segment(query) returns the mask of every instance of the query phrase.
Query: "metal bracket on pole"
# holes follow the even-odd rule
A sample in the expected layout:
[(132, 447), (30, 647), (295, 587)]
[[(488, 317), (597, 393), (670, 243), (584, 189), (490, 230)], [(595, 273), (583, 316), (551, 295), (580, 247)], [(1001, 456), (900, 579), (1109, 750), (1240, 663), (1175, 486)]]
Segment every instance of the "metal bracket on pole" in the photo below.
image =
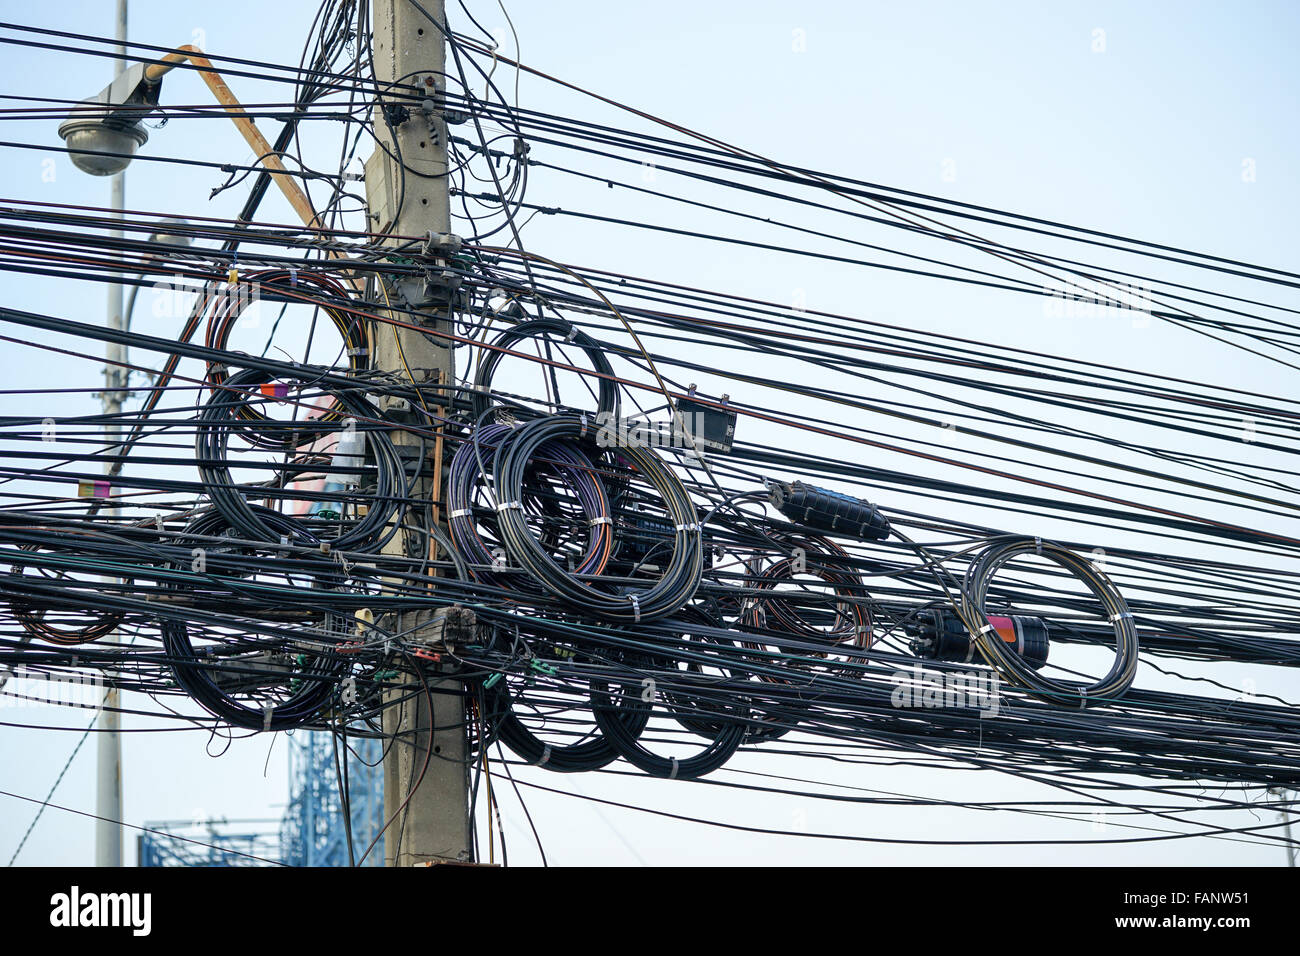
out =
[(475, 610), (459, 605), (436, 609), (432, 616), (415, 634), (411, 642), (430, 652), (439, 653), (445, 652), (454, 653), (456, 647), (475, 642), (479, 635), (479, 627)]

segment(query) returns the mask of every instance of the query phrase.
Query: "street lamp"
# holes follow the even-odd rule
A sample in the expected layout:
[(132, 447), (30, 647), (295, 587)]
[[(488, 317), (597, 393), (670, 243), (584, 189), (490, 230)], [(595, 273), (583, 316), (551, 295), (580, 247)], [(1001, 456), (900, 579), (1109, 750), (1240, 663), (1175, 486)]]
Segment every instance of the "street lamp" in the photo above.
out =
[(111, 84), (73, 110), (57, 129), (76, 167), (92, 175), (105, 176), (121, 173), (149, 137), (142, 121), (158, 107), (163, 77), (182, 62), (189, 61), (237, 127), (261, 164), (266, 167), (293, 208), (308, 227), (321, 227), (308, 198), (212, 64), (196, 46), (184, 45), (154, 62), (136, 64), (118, 75)]
[[(149, 236), (149, 243), (180, 249), (192, 245), (192, 238), (183, 233), (190, 225), (185, 219), (168, 217), (158, 220), (155, 231)], [(130, 331), (133, 313), (141, 284), (137, 283), (132, 286), (124, 312), (124, 329)], [(153, 255), (145, 262), (150, 263), (159, 261), (159, 255)]]
[(123, 172), (138, 149), (149, 139), (142, 120), (157, 107), (160, 83), (151, 83), (146, 76), (146, 64), (139, 63), (119, 75), (97, 95), (84, 101), (59, 125), (58, 134), (66, 143), (71, 161), (79, 169), (94, 176), (110, 176)]
[[(192, 245), (192, 238), (183, 232), (191, 225), (184, 219), (168, 217), (158, 221), (154, 232), (150, 235), (148, 240), (151, 244), (167, 246), (179, 249)], [(138, 282), (132, 286), (124, 313), (124, 328), (130, 330), (132, 317), (140, 286)], [(153, 255), (146, 262), (157, 262), (160, 256)]]
[(158, 220), (155, 231), (148, 237), (151, 243), (163, 244), (180, 248), (187, 247), (192, 244), (192, 238), (183, 233), (192, 226), (186, 219), (172, 217), (166, 217)]

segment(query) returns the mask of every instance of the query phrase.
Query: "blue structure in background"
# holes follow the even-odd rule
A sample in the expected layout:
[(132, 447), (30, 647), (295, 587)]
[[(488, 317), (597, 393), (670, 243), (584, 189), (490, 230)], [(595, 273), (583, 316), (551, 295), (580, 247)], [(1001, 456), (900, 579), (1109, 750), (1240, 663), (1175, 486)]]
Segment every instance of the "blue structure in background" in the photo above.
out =
[[(138, 839), (138, 865), (142, 867), (242, 867), (263, 866), (280, 861), (280, 842), (275, 820), (257, 821), (239, 821), (240, 826), (261, 825), (260, 830), (241, 833), (226, 833), (227, 821), (206, 821), (174, 821), (151, 823), (147, 825), (164, 833), (145, 832)], [(183, 840), (162, 834), (174, 834)]]
[[(290, 737), (290, 802), (281, 822), (280, 839), (283, 862), (293, 866), (346, 867), (350, 861), (339, 786), (339, 770), (336, 766), (333, 735), (325, 732), (299, 732)], [(363, 855), (383, 826), (383, 774), (381, 741), (371, 738), (353, 738), (347, 761), (353, 847), (357, 859)], [(381, 837), (364, 861), (366, 866), (381, 866), (383, 862), (383, 841)]]
[[(139, 866), (256, 866), (280, 863), (292, 866), (348, 867), (349, 857), (332, 733), (300, 731), (289, 737), (290, 802), (276, 829), (275, 821), (235, 821), (239, 826), (257, 826), (245, 832), (229, 832), (231, 824), (224, 821), (153, 823), (148, 826), (164, 833), (147, 832), (138, 839)], [(383, 826), (382, 742), (371, 738), (351, 739), (348, 757), (348, 780), (354, 853), (360, 858)], [(363, 865), (382, 866), (384, 858), (384, 842), (381, 836)], [(163, 833), (187, 838), (177, 840)]]

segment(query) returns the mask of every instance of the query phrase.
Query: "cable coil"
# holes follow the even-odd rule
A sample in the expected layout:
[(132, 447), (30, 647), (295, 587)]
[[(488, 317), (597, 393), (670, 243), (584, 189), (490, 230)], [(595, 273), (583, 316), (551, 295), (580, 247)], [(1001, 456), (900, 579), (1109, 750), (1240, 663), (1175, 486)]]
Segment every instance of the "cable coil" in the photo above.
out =
[[(636, 623), (652, 621), (676, 612), (692, 598), (701, 579), (703, 558), (696, 509), (680, 479), (648, 449), (628, 444), (617, 452), (626, 465), (654, 486), (665, 504), (674, 527), (672, 554), (660, 577), (646, 588), (631, 584), (620, 587), (619, 593), (590, 585), (561, 568), (530, 531), (521, 509), (512, 505), (521, 501), (527, 474), (546, 443), (561, 440), (582, 441), (588, 433), (588, 424), (575, 415), (558, 415), (536, 420), (518, 428), (509, 440), (498, 445), (493, 468), (498, 493), (498, 528), (511, 557), (548, 591), (566, 601), (605, 618)], [(602, 535), (610, 525), (600, 525)]]
[[(1132, 613), (1121, 594), (1109, 578), (1089, 561), (1063, 546), (1037, 538), (1013, 535), (986, 548), (968, 567), (962, 589), (960, 615), (965, 625), (975, 637), (981, 656), (1006, 679), (1046, 702), (1082, 706), (1119, 698), (1129, 689), (1136, 674), (1139, 657), (1139, 641)], [(1106, 675), (1090, 685), (1057, 680), (1043, 675), (1032, 667), (1000, 638), (987, 616), (985, 607), (989, 586), (995, 574), (1010, 561), (1023, 555), (1037, 555), (1052, 561), (1081, 580), (1101, 603), (1113, 628), (1116, 642), (1114, 663)]]

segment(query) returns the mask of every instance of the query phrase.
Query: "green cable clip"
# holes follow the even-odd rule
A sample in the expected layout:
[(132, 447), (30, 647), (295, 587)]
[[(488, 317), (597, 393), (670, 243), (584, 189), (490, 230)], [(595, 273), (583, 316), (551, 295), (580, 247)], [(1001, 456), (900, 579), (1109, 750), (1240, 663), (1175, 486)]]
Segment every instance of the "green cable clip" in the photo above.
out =
[(484, 681), (483, 686), (486, 689), (491, 689), (504, 676), (502, 672), (495, 672)]

